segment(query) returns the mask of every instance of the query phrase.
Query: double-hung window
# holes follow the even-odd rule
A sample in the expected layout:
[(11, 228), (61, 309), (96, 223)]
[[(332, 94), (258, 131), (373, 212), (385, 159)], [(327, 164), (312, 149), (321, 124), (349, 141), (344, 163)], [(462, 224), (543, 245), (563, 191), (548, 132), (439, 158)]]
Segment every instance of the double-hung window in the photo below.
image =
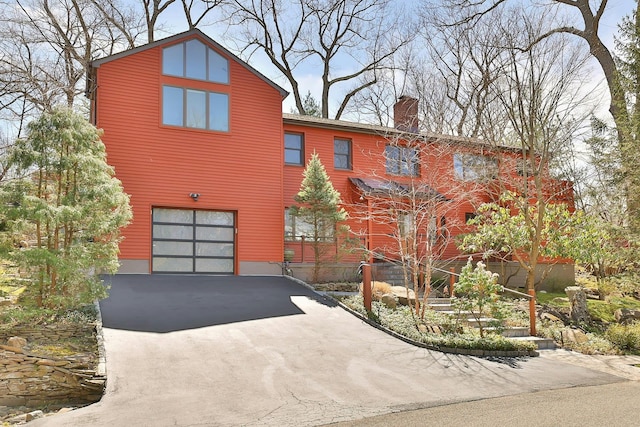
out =
[(334, 138), (334, 169), (352, 170), (351, 140), (340, 138)]
[(386, 145), (385, 150), (386, 170), (387, 174), (409, 176), (419, 176), (419, 168), (420, 160), (417, 148), (394, 145)]
[(284, 138), (285, 162), (286, 164), (295, 165), (304, 165), (304, 139), (302, 134), (292, 133), (285, 133)]

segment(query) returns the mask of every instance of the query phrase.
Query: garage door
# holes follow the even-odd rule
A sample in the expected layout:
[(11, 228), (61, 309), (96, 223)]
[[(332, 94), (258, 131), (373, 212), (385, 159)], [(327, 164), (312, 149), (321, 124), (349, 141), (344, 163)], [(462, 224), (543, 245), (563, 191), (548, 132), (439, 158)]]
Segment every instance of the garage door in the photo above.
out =
[(152, 215), (152, 271), (159, 273), (193, 273), (234, 274), (235, 234), (235, 216), (232, 212), (154, 208)]

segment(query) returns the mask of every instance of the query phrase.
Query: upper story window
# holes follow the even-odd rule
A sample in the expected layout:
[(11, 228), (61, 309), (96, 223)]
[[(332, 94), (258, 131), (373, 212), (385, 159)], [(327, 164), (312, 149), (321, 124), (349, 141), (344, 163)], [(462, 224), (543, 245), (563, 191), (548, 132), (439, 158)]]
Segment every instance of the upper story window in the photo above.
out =
[(387, 145), (385, 148), (386, 170), (387, 174), (410, 176), (419, 176), (419, 156), (417, 148), (392, 145)]
[(339, 169), (352, 170), (351, 145), (351, 140), (339, 138), (334, 138), (334, 168)]
[(453, 155), (454, 167), (454, 171), (456, 179), (466, 181), (486, 181), (497, 178), (498, 172), (498, 164), (497, 159), (482, 155), (466, 153), (457, 153)]
[(285, 163), (293, 165), (304, 165), (304, 141), (303, 134), (289, 133), (285, 133), (284, 137), (285, 155)]
[(162, 106), (163, 104), (162, 123), (165, 125), (185, 127), (199, 129), (205, 129), (225, 132), (229, 131), (229, 99), (228, 94), (169, 86), (164, 85), (163, 89)]
[(228, 60), (198, 40), (194, 39), (188, 41), (167, 47), (163, 49), (163, 56), (162, 60), (163, 74), (167, 75), (207, 81), (226, 84), (229, 82), (229, 67)]

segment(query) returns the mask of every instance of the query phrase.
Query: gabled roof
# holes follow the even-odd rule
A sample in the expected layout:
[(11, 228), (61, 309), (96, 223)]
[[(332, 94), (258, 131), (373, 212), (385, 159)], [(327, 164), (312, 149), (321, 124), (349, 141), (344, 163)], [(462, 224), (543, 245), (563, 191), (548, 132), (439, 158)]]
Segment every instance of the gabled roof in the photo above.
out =
[(198, 29), (193, 29), (188, 31), (181, 33), (162, 39), (128, 50), (99, 59), (91, 62), (91, 68), (98, 68), (103, 64), (157, 47), (166, 44), (170, 44), (182, 39), (188, 39), (195, 35), (201, 37), (208, 44), (212, 46), (217, 50), (221, 51), (231, 59), (242, 66), (279, 92), (284, 99), (290, 93), (278, 85), (251, 66), (242, 60)]

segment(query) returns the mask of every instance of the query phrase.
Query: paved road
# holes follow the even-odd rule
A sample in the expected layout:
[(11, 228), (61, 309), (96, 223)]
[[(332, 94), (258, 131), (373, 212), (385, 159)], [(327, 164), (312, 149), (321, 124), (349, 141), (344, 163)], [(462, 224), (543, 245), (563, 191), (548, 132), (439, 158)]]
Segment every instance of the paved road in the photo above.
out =
[(427, 425), (450, 426), (483, 427), (509, 426), (528, 427), (574, 427), (597, 426), (636, 427), (640, 424), (640, 382), (624, 382), (597, 386), (561, 389), (453, 404), (420, 410), (396, 413), (350, 422), (331, 424), (331, 427), (386, 427), (390, 426), (421, 427)]
[(452, 403), (552, 389), (608, 384), (623, 381), (620, 377), (546, 358), (492, 360), (445, 354), (414, 347), (373, 328), (293, 281), (274, 277), (148, 276), (123, 275), (112, 278), (111, 297), (102, 303), (108, 375), (107, 390), (101, 402), (82, 409), (36, 421), (29, 425), (66, 426), (312, 426)]

